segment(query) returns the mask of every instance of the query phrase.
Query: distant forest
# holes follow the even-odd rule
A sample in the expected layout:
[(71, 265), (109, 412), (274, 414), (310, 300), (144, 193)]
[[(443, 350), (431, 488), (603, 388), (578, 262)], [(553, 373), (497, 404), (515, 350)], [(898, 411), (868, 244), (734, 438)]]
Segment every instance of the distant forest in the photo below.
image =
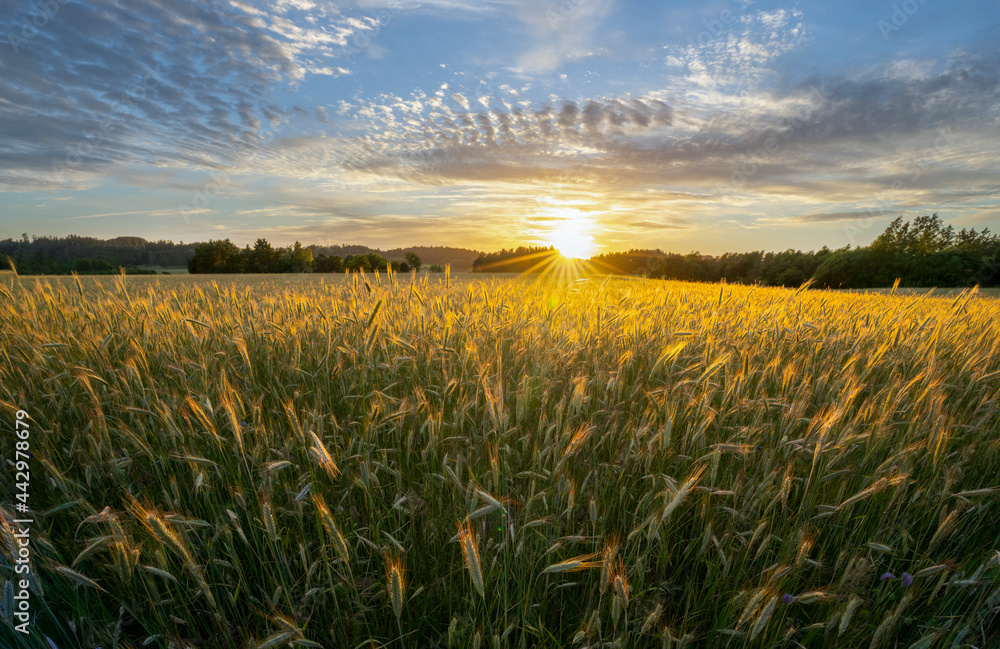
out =
[[(897, 278), (904, 287), (1000, 286), (1000, 238), (986, 230), (956, 230), (935, 215), (917, 217), (912, 223), (897, 217), (869, 246), (832, 250), (728, 253), (717, 257), (693, 252), (685, 255), (654, 250), (634, 250), (597, 255), (587, 263), (594, 272), (693, 281), (738, 283), (798, 287), (810, 279), (821, 288), (871, 288), (891, 286)], [(383, 271), (390, 267), (399, 272), (424, 269), (441, 272), (448, 263), (455, 269), (479, 272), (544, 272), (560, 255), (554, 247), (521, 247), (488, 253), (450, 247), (419, 247), (381, 251), (363, 246), (302, 246), (274, 247), (265, 239), (258, 239), (253, 246), (239, 247), (227, 239), (200, 243), (151, 242), (137, 237), (122, 237), (106, 240), (71, 235), (63, 238), (23, 236), (19, 239), (0, 240), (0, 260), (9, 259), (19, 274), (79, 274), (154, 273), (154, 267), (186, 267), (191, 273), (253, 273)]]
[[(597, 255), (589, 260), (589, 266), (596, 272), (612, 273), (691, 281), (760, 284), (770, 286), (798, 287), (810, 279), (820, 288), (873, 288), (890, 286), (899, 278), (901, 286), (918, 287), (1000, 286), (1000, 238), (986, 230), (956, 230), (934, 215), (917, 217), (912, 223), (897, 217), (868, 247), (803, 251), (729, 253), (716, 257), (693, 252), (685, 255), (654, 250), (634, 250)], [(543, 272), (558, 252), (553, 248), (519, 248), (480, 255), (473, 265), (474, 272)]]
[[(321, 253), (314, 258), (313, 249), (297, 242), (291, 247), (275, 248), (266, 239), (260, 238), (252, 245), (241, 249), (228, 239), (197, 244), (194, 254), (187, 266), (190, 273), (300, 273), (311, 272), (340, 273), (354, 271), (385, 271), (390, 267), (397, 272), (419, 271), (422, 264), (420, 256), (412, 252), (404, 252), (402, 260), (389, 260), (375, 252), (348, 254), (343, 257)], [(435, 267), (430, 270), (440, 270)]]
[(185, 266), (194, 253), (195, 244), (174, 243), (170, 241), (148, 241), (142, 238), (124, 236), (108, 240), (72, 235), (65, 237), (54, 237), (46, 236), (29, 238), (26, 234), (19, 239), (0, 240), (0, 268), (3, 260), (11, 259), (18, 274), (68, 274), (72, 272), (83, 274), (108, 274), (119, 273), (122, 267), (129, 273), (154, 273), (152, 269), (142, 267), (157, 266), (168, 267)]
[[(162, 241), (151, 242), (139, 237), (119, 237), (107, 240), (71, 235), (64, 237), (41, 236), (31, 237), (25, 234), (19, 239), (0, 239), (0, 271), (12, 262), (17, 272), (22, 275), (117, 274), (123, 269), (129, 274), (149, 274), (164, 272), (163, 268), (184, 268), (194, 272), (344, 272), (343, 262), (349, 262), (352, 270), (382, 268), (393, 262), (406, 262), (408, 253), (415, 255), (426, 269), (436, 270), (450, 264), (455, 271), (467, 271), (480, 253), (474, 250), (439, 246), (422, 246), (384, 251), (361, 245), (322, 246), (297, 244), (286, 248), (274, 247), (265, 240), (259, 240), (253, 247), (239, 248), (228, 240), (193, 243)], [(307, 264), (304, 256), (311, 255)], [(257, 250), (253, 256), (248, 250)]]

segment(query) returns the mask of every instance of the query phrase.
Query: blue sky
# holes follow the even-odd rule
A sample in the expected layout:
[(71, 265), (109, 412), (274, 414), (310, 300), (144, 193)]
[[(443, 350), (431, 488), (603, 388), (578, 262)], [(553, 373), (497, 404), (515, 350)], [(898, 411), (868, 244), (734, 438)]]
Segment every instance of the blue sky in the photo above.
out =
[(995, 2), (926, 0), (899, 2), (628, 2), (621, 0), (362, 0), (334, 3), (311, 0), (185, 2), (180, 0), (53, 1), (47, 10), (31, 2), (2, 0), (0, 7), (0, 238), (34, 234), (131, 235), (189, 241), (228, 237), (242, 245), (262, 235), (279, 244), (455, 245), (487, 250), (522, 243), (557, 245), (578, 254), (642, 247), (710, 253), (868, 244), (893, 217), (936, 212), (957, 227), (1000, 227), (1000, 8)]

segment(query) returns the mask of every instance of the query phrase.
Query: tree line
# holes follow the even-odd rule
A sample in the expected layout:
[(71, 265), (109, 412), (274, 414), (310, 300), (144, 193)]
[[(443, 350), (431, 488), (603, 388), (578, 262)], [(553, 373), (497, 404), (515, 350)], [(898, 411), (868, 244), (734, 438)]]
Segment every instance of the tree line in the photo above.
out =
[(947, 228), (936, 214), (916, 218), (913, 223), (905, 222), (900, 218), (895, 219), (870, 246), (839, 251), (818, 268), (814, 278), (818, 285), (828, 287), (867, 288), (889, 286), (898, 278), (903, 286), (926, 287), (934, 286), (951, 287), (971, 285), (1000, 286), (1000, 237), (990, 233), (988, 229), (981, 231), (963, 229), (957, 232), (950, 224)]
[(515, 249), (503, 249), (499, 251), (490, 253), (481, 253), (473, 262), (472, 268), (473, 272), (542, 272), (550, 265), (551, 261), (558, 257), (558, 253), (554, 247), (528, 247), (522, 246)]
[(389, 260), (376, 253), (341, 256), (320, 254), (314, 258), (313, 250), (296, 241), (292, 246), (276, 248), (265, 239), (260, 237), (253, 245), (241, 249), (228, 239), (211, 241), (197, 244), (193, 255), (187, 265), (190, 273), (299, 273), (314, 272), (329, 273), (386, 271), (390, 267), (397, 272), (419, 271), (422, 265), (419, 255), (411, 252), (405, 253), (405, 260)]
[[(107, 240), (73, 235), (63, 237), (22, 235), (20, 239), (0, 239), (0, 269), (9, 266), (24, 275), (61, 275), (75, 273), (91, 275), (116, 274), (124, 270), (130, 274), (156, 274), (156, 267), (186, 267), (191, 273), (255, 273), (383, 271), (390, 267), (399, 273), (422, 268), (421, 257), (414, 252), (395, 251), (403, 256), (403, 260), (389, 260), (363, 246), (343, 246), (334, 249), (355, 251), (360, 254), (325, 254), (333, 249), (316, 246), (304, 247), (298, 242), (288, 247), (275, 247), (263, 238), (241, 249), (228, 239), (201, 243), (175, 243), (171, 241), (148, 241), (139, 237), (119, 237)], [(444, 272), (441, 264), (433, 264), (428, 268), (433, 272)], [(446, 252), (454, 249), (440, 249)]]
[(834, 252), (825, 247), (817, 251), (802, 252), (794, 249), (776, 253), (759, 251), (740, 253), (727, 253), (717, 257), (693, 252), (688, 254), (664, 253), (660, 250), (635, 250), (596, 256), (589, 261), (597, 271), (646, 276), (651, 278), (706, 282), (726, 281), (733, 283), (759, 284), (773, 286), (797, 287), (813, 276), (825, 260)]
[(1000, 286), (1000, 238), (985, 229), (977, 232), (975, 228), (956, 231), (953, 226), (947, 225), (936, 214), (917, 217), (912, 223), (897, 217), (869, 246), (854, 248), (850, 246), (835, 250), (824, 247), (817, 251), (803, 251), (727, 253), (716, 257), (693, 252), (686, 255), (664, 253), (660, 250), (634, 250), (596, 256), (589, 261), (597, 271), (644, 275), (653, 278), (711, 282), (756, 283), (771, 286), (797, 287), (811, 279), (817, 287), (854, 289), (892, 286), (897, 278), (903, 287), (954, 287), (974, 285)]
[(85, 274), (116, 274), (124, 267), (128, 273), (155, 273), (147, 266), (184, 266), (194, 253), (195, 244), (174, 243), (170, 241), (150, 241), (137, 237), (119, 237), (108, 240), (72, 235), (64, 237), (41, 236), (31, 237), (24, 233), (19, 240), (11, 238), (0, 240), (0, 260), (10, 260), (18, 272), (25, 275), (40, 274), (67, 274), (74, 272)]

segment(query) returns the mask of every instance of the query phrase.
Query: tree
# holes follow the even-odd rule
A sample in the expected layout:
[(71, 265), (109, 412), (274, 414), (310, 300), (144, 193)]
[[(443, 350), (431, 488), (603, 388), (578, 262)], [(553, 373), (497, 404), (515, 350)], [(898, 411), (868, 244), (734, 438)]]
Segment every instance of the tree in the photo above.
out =
[(385, 272), (389, 267), (389, 263), (387, 259), (375, 253), (369, 253), (363, 257), (365, 257), (367, 261), (370, 271), (380, 271)]
[(768, 253), (764, 255), (759, 275), (760, 280), (767, 285), (774, 286), (797, 287), (814, 275), (826, 256), (830, 254), (830, 250), (825, 247), (817, 252), (805, 252), (790, 249), (779, 253)]
[(665, 256), (662, 250), (636, 249), (631, 249), (626, 252), (615, 252), (602, 254), (592, 257), (589, 261), (602, 271), (610, 271), (621, 274), (636, 275), (648, 275), (656, 270), (659, 263)]
[(819, 288), (870, 288), (891, 286), (895, 278), (890, 269), (881, 264), (879, 253), (869, 248), (859, 248), (854, 250), (844, 249), (827, 254), (813, 276)]
[(244, 271), (241, 250), (228, 239), (217, 241), (211, 241), (196, 245), (194, 255), (188, 263), (189, 273), (231, 273)]
[(343, 273), (345, 269), (343, 259), (338, 256), (328, 256), (321, 253), (315, 260), (313, 264), (313, 271), (319, 273)]
[(344, 263), (346, 271), (356, 272), (360, 271), (371, 272), (372, 269), (366, 255), (347, 255), (344, 259)]
[(919, 257), (924, 257), (941, 252), (951, 246), (954, 240), (954, 230), (952, 226), (944, 227), (943, 222), (936, 213), (930, 216), (919, 216), (914, 221), (912, 231), (915, 245), (909, 254)]
[(310, 272), (312, 268), (313, 258), (313, 254), (311, 248), (303, 247), (297, 240), (288, 251), (289, 264), (291, 272)]
[(407, 264), (411, 267), (418, 273), (422, 265), (421, 259), (416, 253), (412, 252), (406, 252), (404, 256)]
[(722, 278), (731, 283), (742, 283), (751, 284), (757, 281), (760, 275), (764, 252), (760, 251), (743, 253), (726, 253), (719, 258), (720, 273)]
[(269, 242), (265, 238), (260, 238), (255, 241), (253, 251), (250, 257), (248, 268), (248, 272), (270, 273), (276, 271), (277, 253)]

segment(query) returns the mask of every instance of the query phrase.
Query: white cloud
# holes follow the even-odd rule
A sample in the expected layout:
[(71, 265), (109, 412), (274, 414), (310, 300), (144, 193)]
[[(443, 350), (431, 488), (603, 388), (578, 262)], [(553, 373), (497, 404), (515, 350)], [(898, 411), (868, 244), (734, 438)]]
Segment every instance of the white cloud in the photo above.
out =
[(779, 57), (797, 49), (810, 37), (801, 23), (802, 14), (799, 10), (780, 10), (772, 12), (759, 11), (743, 15), (738, 21), (722, 30), (714, 37), (684, 46), (668, 48), (665, 61), (668, 67), (679, 70), (681, 74), (672, 76), (668, 85), (709, 104), (720, 100), (725, 105), (740, 90), (756, 90), (774, 77), (773, 62)]
[(333, 68), (329, 67), (317, 68), (319, 67), (311, 67), (306, 70), (313, 74), (329, 76), (344, 76), (353, 74), (350, 70), (342, 67), (337, 67)]

